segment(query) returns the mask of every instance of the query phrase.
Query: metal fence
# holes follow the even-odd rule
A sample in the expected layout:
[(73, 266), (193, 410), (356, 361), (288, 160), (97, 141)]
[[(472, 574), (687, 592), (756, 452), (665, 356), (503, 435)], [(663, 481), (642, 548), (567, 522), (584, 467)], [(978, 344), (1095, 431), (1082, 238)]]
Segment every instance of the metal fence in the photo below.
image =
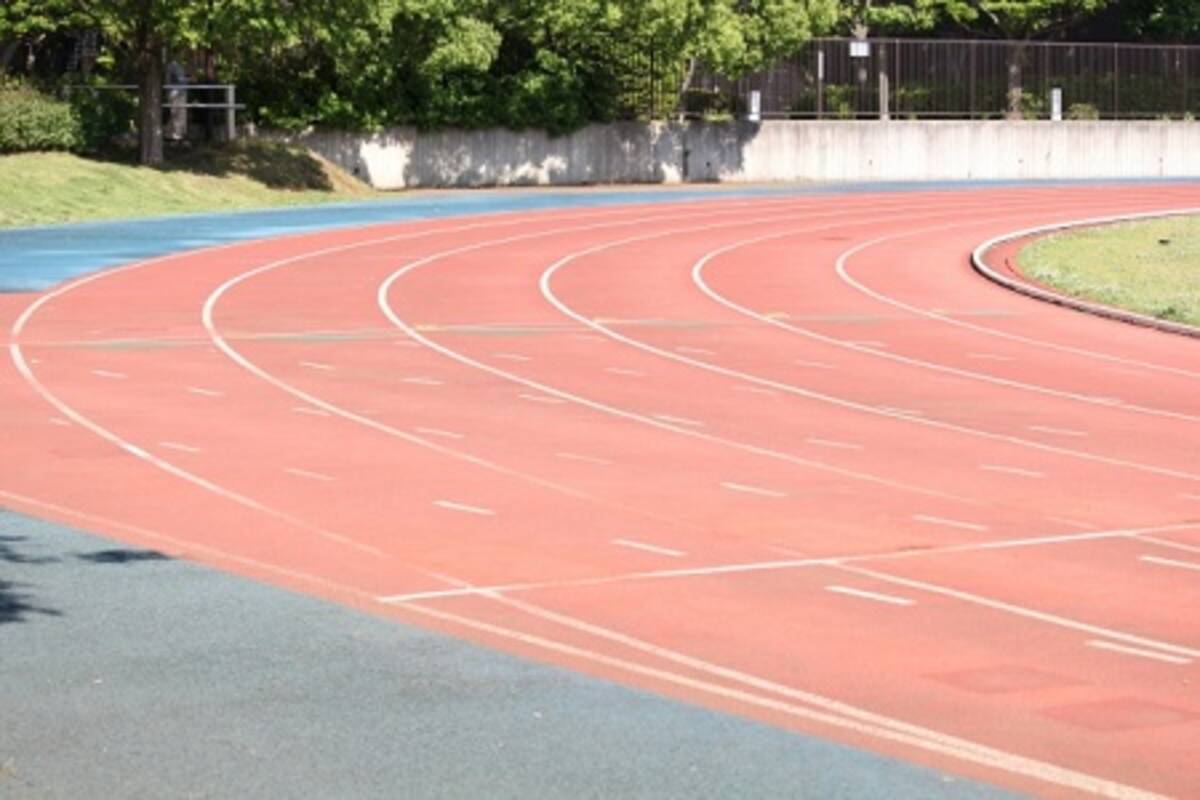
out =
[(1200, 114), (1200, 46), (1184, 46), (921, 39), (815, 39), (798, 52), (767, 69), (732, 80), (705, 71), (698, 75), (681, 99), (679, 111), (688, 116), (746, 114), (751, 93), (759, 91), (763, 118), (938, 118), (979, 119), (1013, 117), (1036, 119), (1050, 116), (1052, 89), (1061, 89), (1063, 117), (1070, 119), (1190, 118)]

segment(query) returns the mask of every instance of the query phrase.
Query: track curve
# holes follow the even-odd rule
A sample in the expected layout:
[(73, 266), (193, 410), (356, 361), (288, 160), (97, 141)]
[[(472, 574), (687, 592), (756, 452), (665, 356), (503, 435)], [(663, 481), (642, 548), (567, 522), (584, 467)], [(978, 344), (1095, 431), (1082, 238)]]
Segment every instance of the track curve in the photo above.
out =
[(1200, 710), (1188, 688), (1200, 668), (1200, 400), (1200, 352), (1192, 342), (1044, 306), (982, 280), (967, 259), (978, 243), (1017, 229), (1089, 216), (1158, 212), (1200, 204), (1200, 187), (1175, 186), (1053, 187), (712, 201), (504, 215), (311, 233), (145, 262), (80, 279), (20, 305), (8, 297), (0, 309), (12, 321), (2, 427), (16, 457), (0, 470), (0, 490), (12, 505), (171, 550), (226, 569), (662, 693), (1043, 795), (1196, 796)]

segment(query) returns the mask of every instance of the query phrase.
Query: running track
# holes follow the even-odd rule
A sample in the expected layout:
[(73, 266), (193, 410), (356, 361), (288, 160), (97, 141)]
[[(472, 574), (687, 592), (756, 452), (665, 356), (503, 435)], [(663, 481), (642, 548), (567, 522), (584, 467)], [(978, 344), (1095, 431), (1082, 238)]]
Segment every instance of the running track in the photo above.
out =
[(180, 254), (94, 274), (39, 295), (0, 295), (11, 357), (2, 374), (0, 503), (477, 642), (682, 699), (1043, 796), (1200, 797), (1200, 351), (1196, 342), (1045, 305), (994, 286), (970, 270), (966, 257), (980, 241), (1043, 223), (1200, 206), (1200, 186), (1173, 184), (748, 198), (481, 216), (310, 233)]

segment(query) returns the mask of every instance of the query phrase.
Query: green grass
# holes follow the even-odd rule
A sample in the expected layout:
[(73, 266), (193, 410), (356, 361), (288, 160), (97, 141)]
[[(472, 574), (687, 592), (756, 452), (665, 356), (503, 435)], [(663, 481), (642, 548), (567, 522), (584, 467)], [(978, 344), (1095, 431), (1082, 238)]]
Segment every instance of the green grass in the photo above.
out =
[(302, 150), (266, 143), (252, 143), (222, 148), (203, 148), (170, 156), (166, 166), (157, 170), (128, 163), (87, 159), (64, 153), (31, 153), (0, 156), (0, 227), (6, 227), (112, 218), (130, 218), (201, 211), (242, 209), (336, 201), (376, 196), (374, 191), (327, 163)]
[(1200, 325), (1200, 215), (1123, 223), (1054, 234), (1025, 247), (1018, 256), (1019, 266), (1028, 276), (1071, 295), (1169, 321)]

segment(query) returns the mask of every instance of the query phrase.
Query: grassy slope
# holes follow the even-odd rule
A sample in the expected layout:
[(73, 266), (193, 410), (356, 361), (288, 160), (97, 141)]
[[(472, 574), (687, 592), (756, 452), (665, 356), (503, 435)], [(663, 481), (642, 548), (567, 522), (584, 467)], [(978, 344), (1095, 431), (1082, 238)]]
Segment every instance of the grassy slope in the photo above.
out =
[(308, 153), (275, 145), (255, 144), (222, 149), (203, 149), (174, 157), (164, 169), (151, 169), (118, 162), (86, 159), (64, 153), (33, 153), (0, 156), (0, 227), (109, 218), (125, 218), (210, 210), (224, 210), (324, 202), (374, 196), (373, 190)]
[(1200, 325), (1200, 217), (1192, 216), (1125, 223), (1066, 232), (1043, 239), (1024, 248), (1019, 255), (1019, 266), (1031, 277), (1072, 295), (1171, 321)]

